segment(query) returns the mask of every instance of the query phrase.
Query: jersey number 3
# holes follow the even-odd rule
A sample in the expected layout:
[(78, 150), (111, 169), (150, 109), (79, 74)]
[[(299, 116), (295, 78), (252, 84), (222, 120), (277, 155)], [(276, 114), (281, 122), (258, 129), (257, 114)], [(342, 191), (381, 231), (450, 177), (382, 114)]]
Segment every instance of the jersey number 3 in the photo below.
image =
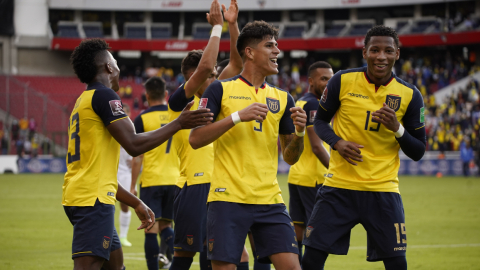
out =
[[(79, 114), (77, 113), (73, 115), (71, 119), (71, 123), (73, 126), (73, 122), (76, 121), (75, 131), (71, 133), (71, 135), (70, 139), (75, 140), (75, 154), (73, 155), (69, 152), (67, 158), (68, 156), (68, 163), (71, 163), (80, 160), (80, 136), (78, 135), (79, 131)], [(70, 128), (70, 121), (69, 123), (69, 130)]]

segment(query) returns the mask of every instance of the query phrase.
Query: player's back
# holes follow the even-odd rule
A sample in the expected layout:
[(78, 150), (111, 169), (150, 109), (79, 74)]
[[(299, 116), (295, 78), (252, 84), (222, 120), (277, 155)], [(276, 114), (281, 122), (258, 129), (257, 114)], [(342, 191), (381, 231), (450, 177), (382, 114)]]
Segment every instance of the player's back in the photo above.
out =
[(113, 122), (127, 117), (123, 111), (121, 100), (115, 92), (99, 83), (93, 83), (78, 98), (69, 119), (69, 138), (67, 160), (67, 171), (64, 179), (62, 203), (66, 206), (93, 206), (97, 198), (104, 204), (114, 204), (117, 190), (117, 175), (120, 147), (119, 143), (113, 138), (106, 127)]
[[(142, 187), (166, 185), (175, 185), (177, 179), (179, 175), (179, 162), (176, 148), (172, 146), (172, 138), (171, 138), (159, 146), (145, 153), (143, 160), (143, 170), (140, 179), (140, 183)], [(169, 117), (168, 109), (167, 105), (157, 105), (151, 107), (143, 112), (135, 119), (134, 123), (137, 134), (138, 133), (153, 131), (166, 125), (170, 122)]]

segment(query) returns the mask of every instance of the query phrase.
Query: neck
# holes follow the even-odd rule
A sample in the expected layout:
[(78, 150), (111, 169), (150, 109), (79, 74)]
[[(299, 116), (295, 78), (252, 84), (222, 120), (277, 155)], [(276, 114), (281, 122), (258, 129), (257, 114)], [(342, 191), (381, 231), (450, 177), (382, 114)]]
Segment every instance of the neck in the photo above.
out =
[(256, 67), (252, 64), (248, 62), (245, 63), (245, 66), (244, 70), (239, 74), (242, 76), (247, 80), (257, 89), (261, 87), (265, 80), (266, 75), (261, 74), (263, 73), (257, 71)]
[(318, 100), (320, 98), (314, 90), (314, 88), (310, 86), (308, 90), (308, 93), (310, 93), (316, 96)]
[(149, 106), (151, 107), (159, 105), (166, 105), (166, 103), (165, 99), (161, 99), (163, 100), (157, 100), (153, 101), (149, 100), (148, 101)]
[(97, 82), (100, 83), (109, 88), (113, 87), (112, 86), (110, 79), (106, 76), (102, 74), (98, 74), (89, 84)]
[(392, 75), (392, 72), (389, 73), (389, 75), (379, 79), (374, 77), (367, 69), (367, 73), (368, 77), (371, 82), (371, 83), (375, 84), (376, 87), (380, 87), (382, 85), (386, 84), (390, 79)]

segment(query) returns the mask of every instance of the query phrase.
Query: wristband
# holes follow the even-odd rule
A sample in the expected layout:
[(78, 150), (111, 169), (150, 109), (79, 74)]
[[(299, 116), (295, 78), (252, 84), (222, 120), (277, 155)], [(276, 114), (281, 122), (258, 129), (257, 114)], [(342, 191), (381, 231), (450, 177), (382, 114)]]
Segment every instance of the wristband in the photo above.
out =
[(235, 125), (236, 125), (241, 122), (241, 120), (239, 116), (238, 111), (235, 112), (231, 114), (232, 120), (234, 124)]
[(300, 137), (304, 137), (305, 135), (305, 130), (302, 132), (297, 132), (295, 129), (295, 132), (296, 136)]
[(213, 26), (211, 33), (211, 37), (219, 37), (220, 39), (222, 31), (223, 27), (222, 25), (217, 25)]
[(403, 127), (400, 123), (399, 128), (396, 133), (395, 131), (394, 133), (396, 138), (401, 138), (403, 135), (405, 131), (404, 127)]

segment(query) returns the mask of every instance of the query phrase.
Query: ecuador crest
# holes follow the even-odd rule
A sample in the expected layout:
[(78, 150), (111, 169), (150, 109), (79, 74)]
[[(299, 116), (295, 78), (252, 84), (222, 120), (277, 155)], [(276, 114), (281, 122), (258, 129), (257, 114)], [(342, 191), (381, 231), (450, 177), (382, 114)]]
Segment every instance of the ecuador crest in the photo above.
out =
[(309, 226), (306, 228), (306, 237), (308, 238), (313, 230), (313, 227)]
[(278, 113), (280, 110), (280, 104), (279, 100), (272, 98), (267, 98), (266, 97), (267, 105), (269, 109), (272, 113)]
[(188, 245), (193, 245), (193, 236), (189, 237), (188, 235), (187, 237), (187, 241)]
[(111, 242), (106, 239), (104, 239), (103, 242), (103, 247), (104, 249), (108, 249), (109, 245), (109, 242)]
[(399, 110), (401, 103), (401, 97), (397, 95), (390, 94), (388, 95), (387, 95), (385, 103), (392, 109), (396, 112)]

